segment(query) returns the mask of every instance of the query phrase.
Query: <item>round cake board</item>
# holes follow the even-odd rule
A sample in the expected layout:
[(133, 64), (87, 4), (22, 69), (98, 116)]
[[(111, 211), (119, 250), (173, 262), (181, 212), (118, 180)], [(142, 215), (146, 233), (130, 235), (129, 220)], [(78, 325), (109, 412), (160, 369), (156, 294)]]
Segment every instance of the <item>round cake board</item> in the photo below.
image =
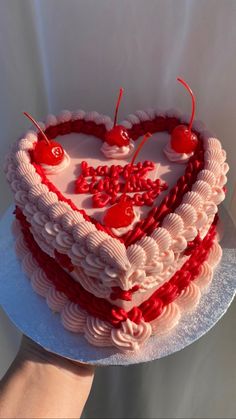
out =
[(59, 314), (53, 313), (46, 304), (45, 300), (34, 292), (29, 281), (21, 268), (21, 264), (16, 257), (14, 247), (14, 239), (11, 232), (11, 226), (14, 208), (10, 207), (3, 217), (0, 223), (0, 255), (1, 260), (0, 283), (0, 304), (10, 319), (21, 332), (48, 350), (61, 356), (81, 362), (102, 366), (111, 365), (130, 365), (155, 360), (177, 352), (194, 342), (206, 333), (217, 323), (227, 310), (234, 298), (236, 287), (236, 229), (226, 210), (222, 207), (220, 211), (220, 226), (224, 226), (224, 231), (221, 243), (223, 250), (223, 256), (220, 264), (215, 271), (213, 281), (207, 292), (203, 293), (200, 303), (194, 311), (182, 316), (180, 322), (174, 330), (165, 336), (154, 336), (136, 353), (123, 354), (115, 348), (101, 348), (90, 345), (81, 334), (75, 334), (65, 330), (61, 323)]

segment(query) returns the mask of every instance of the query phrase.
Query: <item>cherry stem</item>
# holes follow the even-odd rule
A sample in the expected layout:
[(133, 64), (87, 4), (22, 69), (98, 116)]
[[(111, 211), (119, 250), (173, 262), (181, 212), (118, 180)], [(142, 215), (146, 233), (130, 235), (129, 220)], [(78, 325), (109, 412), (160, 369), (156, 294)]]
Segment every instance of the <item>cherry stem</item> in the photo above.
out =
[(178, 81), (183, 84), (186, 89), (187, 89), (191, 96), (192, 102), (192, 111), (191, 118), (189, 123), (189, 127), (188, 127), (190, 131), (191, 131), (194, 118), (195, 112), (195, 98), (193, 92), (190, 87), (183, 79), (179, 78), (177, 78), (177, 82)]
[(46, 135), (43, 131), (39, 124), (37, 123), (31, 115), (26, 112), (23, 112), (23, 114), (33, 122), (33, 123), (38, 129), (47, 143), (49, 146), (50, 144), (50, 142)]
[(153, 134), (149, 133), (150, 132), (146, 133), (141, 141), (134, 154), (130, 164), (130, 173), (126, 181), (124, 188), (123, 194), (122, 196), (126, 194), (128, 182), (130, 178), (133, 165), (134, 165), (134, 162), (141, 150), (146, 142), (152, 135)]
[(117, 100), (115, 112), (114, 122), (113, 129), (116, 125), (117, 121), (117, 117), (120, 104), (121, 99), (123, 95), (124, 89), (122, 88), (120, 88), (119, 95)]

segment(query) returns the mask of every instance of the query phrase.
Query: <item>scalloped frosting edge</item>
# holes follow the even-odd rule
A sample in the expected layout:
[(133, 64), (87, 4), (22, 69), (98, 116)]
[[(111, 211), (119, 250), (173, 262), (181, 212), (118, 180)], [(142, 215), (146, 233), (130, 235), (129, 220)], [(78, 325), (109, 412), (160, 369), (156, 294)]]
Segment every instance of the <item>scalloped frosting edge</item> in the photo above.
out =
[(122, 323), (120, 328), (115, 328), (106, 322), (87, 314), (86, 311), (81, 309), (78, 304), (69, 301), (65, 294), (57, 290), (47, 278), (44, 272), (40, 267), (25, 244), (22, 232), (18, 221), (14, 220), (12, 229), (13, 233), (16, 237), (16, 254), (21, 260), (23, 268), (26, 274), (30, 279), (33, 290), (41, 296), (45, 298), (48, 305), (51, 310), (60, 314), (62, 324), (65, 329), (74, 333), (82, 333), (86, 340), (91, 344), (98, 347), (115, 347), (123, 352), (135, 352), (141, 349), (148, 340), (151, 335), (161, 335), (169, 333), (176, 327), (180, 320), (182, 315), (194, 310), (200, 301), (201, 295), (210, 284), (213, 277), (213, 270), (220, 261), (222, 254), (222, 250), (216, 239), (214, 243), (207, 260), (202, 265), (199, 275), (180, 295), (175, 301), (167, 305), (160, 316), (149, 323), (144, 321), (137, 324), (128, 319)]

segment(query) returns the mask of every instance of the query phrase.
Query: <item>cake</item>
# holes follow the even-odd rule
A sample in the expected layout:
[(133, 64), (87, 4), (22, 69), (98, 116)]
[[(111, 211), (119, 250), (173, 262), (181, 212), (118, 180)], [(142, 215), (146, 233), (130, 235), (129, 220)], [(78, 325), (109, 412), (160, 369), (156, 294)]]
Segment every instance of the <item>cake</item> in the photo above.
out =
[[(57, 312), (65, 329), (73, 333), (82, 333), (89, 343), (98, 347), (114, 347), (121, 351), (129, 353), (137, 350), (154, 335), (159, 336), (169, 333), (176, 327), (182, 315), (194, 310), (213, 279), (214, 270), (221, 258), (222, 252), (217, 234), (218, 206), (225, 198), (226, 174), (228, 170), (226, 155), (219, 140), (208, 131), (200, 121), (194, 121), (175, 110), (163, 111), (149, 109), (131, 114), (117, 126), (110, 117), (93, 112), (75, 111), (62, 111), (59, 116), (48, 115), (44, 123), (39, 123), (41, 129), (30, 129), (15, 143), (6, 159), (6, 176), (14, 195), (15, 205), (13, 231), (16, 237), (16, 252), (35, 292), (42, 296), (51, 310)], [(188, 131), (185, 138), (192, 142), (189, 148), (182, 145), (179, 126)]]

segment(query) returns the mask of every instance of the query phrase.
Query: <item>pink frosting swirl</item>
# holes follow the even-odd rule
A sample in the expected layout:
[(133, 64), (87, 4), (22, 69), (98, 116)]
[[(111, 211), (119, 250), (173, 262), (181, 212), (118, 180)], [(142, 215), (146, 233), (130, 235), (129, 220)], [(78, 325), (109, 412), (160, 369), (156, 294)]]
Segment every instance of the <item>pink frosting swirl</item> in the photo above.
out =
[(46, 299), (48, 305), (53, 311), (58, 312), (62, 311), (63, 308), (65, 304), (68, 300), (65, 294), (62, 292), (57, 291), (55, 287), (53, 286), (51, 286), (48, 290), (47, 292)]
[(213, 270), (209, 264), (208, 262), (205, 262), (201, 265), (198, 277), (196, 278), (194, 282), (200, 289), (201, 290), (205, 288), (211, 283), (213, 276)]
[(111, 159), (122, 159), (127, 157), (131, 155), (134, 149), (134, 143), (131, 139), (130, 142), (128, 146), (123, 146), (119, 147), (115, 145), (113, 146), (110, 145), (105, 142), (103, 144), (101, 148), (102, 153), (108, 158)]
[(33, 273), (31, 276), (31, 283), (32, 287), (36, 293), (44, 297), (47, 295), (48, 290), (51, 286), (51, 283), (44, 272), (41, 268), (37, 268)]
[(91, 316), (88, 316), (85, 328), (85, 338), (93, 345), (101, 347), (112, 346), (111, 333), (112, 328), (110, 324), (99, 319)]
[(61, 320), (64, 327), (68, 330), (72, 332), (76, 333), (84, 331), (84, 327), (86, 322), (86, 312), (81, 309), (77, 304), (70, 302), (68, 302), (64, 307), (61, 313)]
[(28, 253), (28, 249), (26, 245), (22, 235), (20, 234), (17, 238), (17, 239), (15, 243), (15, 251), (17, 256), (21, 259)]
[(22, 261), (22, 267), (25, 273), (29, 276), (31, 276), (37, 267), (38, 266), (35, 260), (30, 252), (27, 252), (23, 258)]
[(146, 342), (152, 333), (152, 329), (150, 324), (143, 321), (139, 324), (137, 324), (128, 319), (123, 323), (119, 329), (112, 329), (111, 336), (112, 341), (114, 345), (122, 351), (129, 351), (133, 352), (139, 350), (140, 346)]
[(201, 293), (198, 286), (191, 282), (189, 286), (181, 292), (180, 296), (177, 298), (176, 302), (181, 310), (182, 311), (188, 311), (192, 310), (198, 305), (201, 295)]
[(210, 250), (209, 256), (207, 262), (213, 267), (215, 267), (220, 261), (222, 257), (222, 249), (220, 245), (219, 245), (216, 240)]
[(152, 329), (152, 333), (160, 335), (165, 334), (171, 331), (178, 323), (181, 316), (180, 311), (176, 303), (171, 303), (166, 306), (159, 317), (151, 322)]

